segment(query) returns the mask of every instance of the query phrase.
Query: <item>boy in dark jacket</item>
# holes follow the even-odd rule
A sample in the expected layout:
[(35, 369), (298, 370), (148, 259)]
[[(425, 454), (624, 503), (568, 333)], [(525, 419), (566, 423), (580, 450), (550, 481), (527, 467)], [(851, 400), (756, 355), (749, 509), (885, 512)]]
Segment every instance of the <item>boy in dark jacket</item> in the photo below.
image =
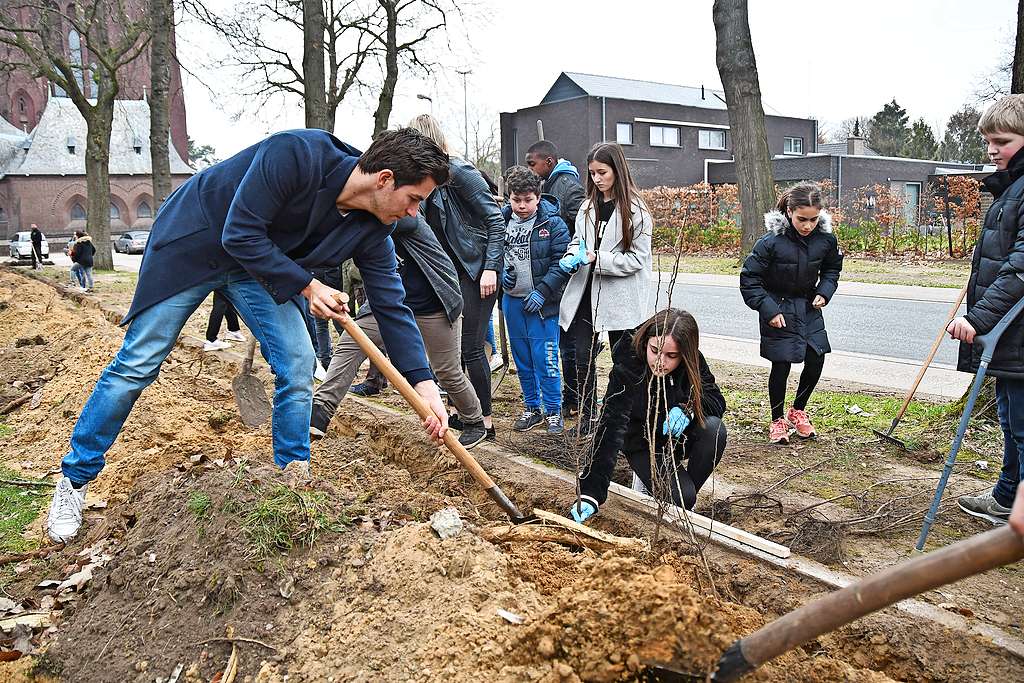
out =
[(541, 196), (541, 178), (525, 167), (515, 167), (507, 172), (507, 188), (510, 194), (509, 205), (502, 210), (506, 221), (502, 309), (508, 329), (512, 355), (517, 367), (525, 405), (524, 413), (512, 427), (517, 431), (528, 431), (546, 420), (549, 434), (563, 433), (561, 382), (559, 367), (559, 302), (569, 275), (558, 265), (569, 244), (569, 231), (558, 212), (557, 200)]
[(76, 231), (73, 245), (70, 252), (70, 257), (73, 263), (71, 270), (72, 277), (81, 287), (91, 292), (94, 288), (93, 270), (94, 264), (95, 247), (89, 235), (82, 231)]
[[(979, 120), (979, 129), (987, 142), (988, 154), (998, 170), (982, 182), (995, 198), (988, 210), (974, 251), (967, 295), (967, 314), (951, 321), (947, 329), (952, 337), (961, 341), (958, 370), (975, 374), (979, 365), (982, 349), (973, 344), (975, 336), (989, 332), (1024, 294), (1024, 154), (1020, 151), (1024, 144), (1024, 95), (1016, 94), (1006, 97), (991, 106)], [(1018, 319), (1008, 327), (1000, 339), (986, 374), (996, 377), (996, 404), (1004, 439), (1003, 465), (998, 481), (992, 490), (977, 496), (963, 496), (958, 499), (958, 505), (964, 512), (997, 524), (1006, 524), (1021, 478), (1024, 465), (1024, 320)]]

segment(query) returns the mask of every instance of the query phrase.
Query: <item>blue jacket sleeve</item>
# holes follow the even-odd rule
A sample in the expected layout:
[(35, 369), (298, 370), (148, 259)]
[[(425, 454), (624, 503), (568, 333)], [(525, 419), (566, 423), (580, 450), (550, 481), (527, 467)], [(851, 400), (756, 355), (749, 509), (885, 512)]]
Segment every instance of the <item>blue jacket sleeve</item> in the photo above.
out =
[(536, 287), (545, 297), (547, 301), (559, 301), (565, 286), (569, 279), (569, 275), (559, 265), (559, 261), (567, 250), (570, 238), (568, 229), (560, 216), (556, 214), (550, 219), (549, 223), (551, 236), (549, 253), (552, 257), (547, 271)]
[(367, 298), (378, 324), (385, 348), (394, 366), (412, 384), (433, 378), (426, 355), (424, 345), (412, 311), (404, 304), (405, 292), (401, 279), (397, 272), (397, 261), (392, 238), (388, 236), (381, 240), (361, 243), (353, 257), (362, 277)]
[(278, 212), (291, 201), (294, 196), (316, 182), (318, 186), (321, 179), (315, 178), (313, 156), (306, 143), (296, 136), (285, 133), (272, 136), (261, 144), (239, 185), (227, 213), (221, 239), (222, 246), (255, 280), (265, 287), (279, 305), (301, 292), (312, 279), (311, 274), (289, 258), (268, 236), (268, 229)]

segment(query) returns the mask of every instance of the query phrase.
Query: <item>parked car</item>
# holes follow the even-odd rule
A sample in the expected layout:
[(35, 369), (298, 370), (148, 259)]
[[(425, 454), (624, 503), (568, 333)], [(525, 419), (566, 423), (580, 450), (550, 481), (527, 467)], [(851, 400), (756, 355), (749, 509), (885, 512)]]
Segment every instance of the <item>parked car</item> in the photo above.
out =
[[(14, 234), (10, 241), (10, 258), (20, 260), (30, 260), (32, 255), (32, 244), (29, 231), (22, 231)], [(44, 234), (41, 244), (41, 258), (46, 260), (49, 256), (49, 246)]]
[(149, 236), (149, 231), (130, 231), (123, 234), (114, 241), (114, 248), (116, 252), (129, 254), (138, 253), (143, 253)]

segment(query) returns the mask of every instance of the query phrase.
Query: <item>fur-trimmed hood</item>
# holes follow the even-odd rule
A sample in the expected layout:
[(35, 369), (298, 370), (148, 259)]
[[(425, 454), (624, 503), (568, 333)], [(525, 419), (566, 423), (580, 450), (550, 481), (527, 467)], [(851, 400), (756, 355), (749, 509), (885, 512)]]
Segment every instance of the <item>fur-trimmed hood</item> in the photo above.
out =
[[(764, 220), (766, 231), (776, 234), (783, 234), (791, 224), (787, 216), (779, 210), (773, 210), (765, 214)], [(824, 233), (832, 233), (832, 218), (830, 213), (823, 209), (820, 213), (817, 229)]]

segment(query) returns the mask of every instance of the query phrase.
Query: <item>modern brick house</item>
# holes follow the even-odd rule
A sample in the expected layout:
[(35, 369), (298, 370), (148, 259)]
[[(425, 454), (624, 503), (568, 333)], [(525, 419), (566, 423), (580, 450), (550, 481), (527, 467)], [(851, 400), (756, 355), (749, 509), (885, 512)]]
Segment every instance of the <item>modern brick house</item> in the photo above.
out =
[[(603, 141), (616, 141), (623, 145), (635, 180), (642, 188), (687, 185), (703, 181), (712, 162), (732, 159), (728, 114), (723, 92), (709, 89), (567, 72), (563, 71), (538, 105), (500, 115), (502, 168), (523, 163), (527, 148), (539, 139), (537, 121), (542, 121), (544, 137), (558, 146), (561, 155), (583, 170), (587, 153), (594, 144)], [(768, 141), (771, 154), (799, 156), (816, 151), (817, 123), (814, 119), (787, 117), (765, 105)]]

